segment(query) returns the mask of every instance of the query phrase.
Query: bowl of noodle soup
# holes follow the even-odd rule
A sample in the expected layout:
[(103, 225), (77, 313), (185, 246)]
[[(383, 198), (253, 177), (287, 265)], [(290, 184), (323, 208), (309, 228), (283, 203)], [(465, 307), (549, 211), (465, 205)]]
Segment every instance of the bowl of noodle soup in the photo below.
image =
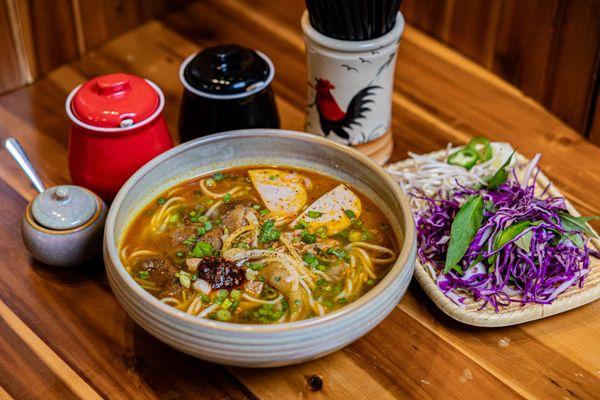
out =
[(220, 133), (182, 144), (150, 161), (128, 180), (116, 197), (109, 212), (105, 229), (104, 256), (109, 283), (119, 302), (136, 323), (161, 341), (181, 351), (212, 362), (247, 367), (270, 367), (304, 362), (335, 351), (364, 335), (391, 312), (404, 294), (412, 276), (415, 258), (415, 230), (407, 199), (390, 176), (370, 159), (355, 150), (316, 136), (289, 131), (256, 129)]

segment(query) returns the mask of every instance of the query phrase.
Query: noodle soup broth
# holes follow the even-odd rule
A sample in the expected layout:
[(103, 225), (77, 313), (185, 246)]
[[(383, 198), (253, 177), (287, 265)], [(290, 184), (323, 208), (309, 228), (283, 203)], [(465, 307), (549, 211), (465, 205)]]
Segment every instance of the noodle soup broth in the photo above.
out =
[(227, 170), (189, 180), (168, 190), (152, 201), (132, 220), (119, 246), (121, 260), (130, 274), (137, 283), (162, 302), (195, 316), (237, 323), (269, 324), (300, 320), (329, 313), (355, 300), (375, 285), (395, 262), (398, 252), (393, 231), (381, 210), (368, 198), (352, 187), (331, 177), (311, 171), (285, 167), (254, 166)]

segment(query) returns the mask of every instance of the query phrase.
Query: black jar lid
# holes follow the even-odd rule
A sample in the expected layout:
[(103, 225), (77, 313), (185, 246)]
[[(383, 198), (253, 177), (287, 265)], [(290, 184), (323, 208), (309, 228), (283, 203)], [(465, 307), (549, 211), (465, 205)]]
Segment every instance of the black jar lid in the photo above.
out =
[(269, 58), (262, 53), (236, 45), (222, 45), (205, 49), (195, 55), (190, 56), (183, 63), (180, 70), (180, 77), (185, 88), (197, 95), (205, 97), (222, 99), (244, 97), (258, 92), (270, 84), (273, 78), (274, 72), (273, 66)]

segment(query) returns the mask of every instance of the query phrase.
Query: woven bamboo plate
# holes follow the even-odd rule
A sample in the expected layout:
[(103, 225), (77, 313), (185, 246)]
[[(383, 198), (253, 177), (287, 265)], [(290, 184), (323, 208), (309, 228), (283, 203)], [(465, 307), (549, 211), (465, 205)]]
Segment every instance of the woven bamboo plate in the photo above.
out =
[[(537, 304), (524, 304), (512, 303), (496, 312), (490, 306), (480, 309), (483, 303), (472, 299), (467, 299), (463, 306), (459, 306), (447, 297), (438, 287), (430, 271), (433, 267), (428, 268), (420, 263), (417, 258), (415, 270), (415, 276), (420, 285), (439, 308), (452, 318), (466, 324), (483, 327), (499, 327), (519, 324), (547, 317), (577, 308), (600, 298), (600, 260), (591, 257), (590, 271), (585, 280), (583, 288), (576, 286), (570, 288), (558, 296), (552, 304), (545, 305)], [(414, 170), (416, 164), (411, 158), (397, 163), (387, 165), (385, 169), (400, 170)], [(538, 176), (536, 190), (540, 190), (550, 184), (549, 180), (541, 171)], [(517, 169), (529, 163), (528, 159), (520, 154), (516, 153)], [(443, 160), (448, 151), (442, 150), (427, 155)], [(551, 185), (547, 192), (553, 196), (564, 197), (557, 188)], [(592, 238), (590, 242), (590, 247), (600, 251), (600, 240)], [(566, 200), (567, 209), (572, 215), (580, 216), (579, 212)]]

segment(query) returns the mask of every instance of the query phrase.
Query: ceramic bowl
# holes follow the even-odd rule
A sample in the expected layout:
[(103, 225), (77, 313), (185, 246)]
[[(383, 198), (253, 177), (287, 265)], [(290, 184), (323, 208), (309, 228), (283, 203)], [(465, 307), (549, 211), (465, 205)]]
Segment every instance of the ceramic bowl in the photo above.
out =
[[(104, 240), (104, 256), (109, 282), (118, 300), (129, 315), (144, 329), (163, 342), (181, 351), (205, 360), (230, 365), (249, 367), (270, 367), (300, 363), (325, 355), (343, 347), (364, 335), (386, 317), (395, 307), (404, 294), (413, 274), (416, 248), (414, 224), (406, 197), (390, 176), (372, 160), (355, 150), (316, 136), (289, 131), (256, 129), (220, 133), (185, 143), (159, 156), (144, 166), (127, 181), (114, 200), (107, 218)], [(219, 169), (256, 164), (308, 168), (334, 177), (352, 185), (377, 202), (390, 221), (398, 239), (399, 257), (387, 275), (372, 289), (360, 298), (335, 312), (305, 320), (271, 325), (234, 324), (195, 317), (162, 303), (139, 286), (126, 271), (118, 256), (118, 245), (131, 219), (151, 200), (168, 188), (198, 175), (212, 172)]]
[(90, 191), (96, 202), (96, 211), (89, 221), (82, 225), (72, 229), (56, 230), (46, 228), (36, 222), (32, 212), (33, 201), (28, 204), (22, 220), (21, 231), (22, 238), (25, 245), (32, 257), (45, 264), (55, 267), (71, 267), (79, 265), (101, 254), (103, 231), (107, 209), (105, 203), (97, 196)]

